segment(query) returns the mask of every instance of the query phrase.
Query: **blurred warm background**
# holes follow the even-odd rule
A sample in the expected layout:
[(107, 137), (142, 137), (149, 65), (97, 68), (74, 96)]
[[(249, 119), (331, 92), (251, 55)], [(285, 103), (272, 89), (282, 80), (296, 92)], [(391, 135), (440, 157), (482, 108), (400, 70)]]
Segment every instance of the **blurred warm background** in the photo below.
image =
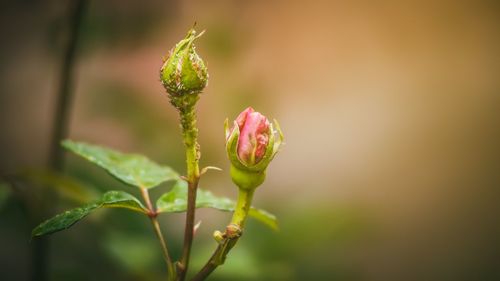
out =
[[(146, 155), (183, 173), (184, 159), (177, 114), (170, 105), (158, 78), (162, 58), (197, 20), (197, 29), (207, 31), (197, 42), (197, 50), (208, 64), (211, 80), (198, 105), (202, 164), (222, 167), (224, 172), (210, 172), (202, 179), (202, 187), (233, 198), (237, 192), (230, 182), (224, 150), (223, 121), (249, 106), (279, 120), (286, 137), (286, 145), (269, 168), (267, 181), (256, 193), (255, 204), (278, 215), (281, 229), (278, 234), (253, 221), (225, 264), (209, 280), (500, 280), (500, 169), (499, 141), (500, 99), (500, 4), (496, 1), (179, 1), (86, 1), (75, 54), (73, 81), (74, 94), (69, 103), (69, 137)], [(0, 3), (0, 174), (4, 180), (0, 187), (0, 280), (32, 280), (32, 254), (31, 229), (42, 220), (58, 212), (82, 204), (17, 176), (27, 171), (45, 169), (49, 164), (51, 135), (73, 5), (72, 1), (20, 1)], [(146, 218), (120, 210), (104, 210), (93, 214), (69, 230), (52, 235), (47, 248), (48, 280), (160, 280), (165, 276), (161, 254)], [(63, 172), (93, 190), (119, 189), (136, 192), (83, 160), (67, 154)], [(195, 240), (193, 269), (200, 267), (215, 246), (210, 233), (225, 226), (230, 214), (202, 209), (197, 216), (203, 222)], [(183, 229), (183, 214), (162, 216), (161, 220), (175, 256), (179, 256)], [(152, 192), (155, 197), (170, 189), (168, 182)]]

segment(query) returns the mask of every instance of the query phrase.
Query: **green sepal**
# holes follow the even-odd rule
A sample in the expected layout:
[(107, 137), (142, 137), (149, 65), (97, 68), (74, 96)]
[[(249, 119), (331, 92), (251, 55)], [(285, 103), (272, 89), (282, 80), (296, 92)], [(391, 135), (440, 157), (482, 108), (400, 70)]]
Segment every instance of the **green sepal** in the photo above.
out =
[(240, 159), (237, 152), (240, 133), (238, 124), (234, 121), (232, 133), (231, 131), (228, 138), (227, 137), (226, 147), (226, 151), (230, 161), (233, 165), (240, 169), (247, 169), (249, 168), (245, 165), (243, 163)]
[(81, 207), (66, 211), (53, 217), (43, 222), (32, 231), (32, 237), (35, 237), (49, 234), (67, 229), (85, 217), (93, 211), (100, 208), (123, 208), (146, 214), (148, 211), (139, 200), (132, 195), (122, 191), (108, 191), (98, 200)]
[[(273, 150), (273, 154), (271, 158), (275, 158), (274, 157), (278, 152), (280, 148), (284, 143), (284, 135), (277, 120), (275, 119), (273, 119), (274, 123), (276, 127), (276, 131), (277, 131), (279, 138), (277, 142), (276, 140), (274, 146)], [(274, 132), (273, 133), (274, 135)]]
[(162, 166), (152, 161), (143, 155), (135, 154), (127, 154), (108, 148), (100, 146), (88, 144), (83, 142), (76, 142), (69, 140), (63, 140), (62, 146), (89, 161), (105, 169), (110, 174), (119, 180), (127, 184), (141, 188), (153, 188), (166, 181), (173, 180), (178, 180), (180, 177), (174, 170), (167, 166)]
[(229, 124), (229, 120), (227, 117), (224, 122), (224, 127), (225, 137), (226, 141), (227, 141), (229, 137), (231, 132), (230, 131)]
[[(164, 194), (157, 200), (156, 205), (157, 211), (158, 213), (181, 212), (185, 212), (187, 208), (187, 191), (188, 187), (186, 181), (178, 181), (170, 191)], [(211, 208), (223, 211), (228, 211), (233, 212), (235, 208), (236, 203), (232, 200), (228, 198), (215, 196), (212, 192), (198, 188), (196, 202), (196, 208)], [(278, 231), (278, 226), (276, 217), (268, 212), (263, 210), (250, 207), (249, 215), (273, 229)]]

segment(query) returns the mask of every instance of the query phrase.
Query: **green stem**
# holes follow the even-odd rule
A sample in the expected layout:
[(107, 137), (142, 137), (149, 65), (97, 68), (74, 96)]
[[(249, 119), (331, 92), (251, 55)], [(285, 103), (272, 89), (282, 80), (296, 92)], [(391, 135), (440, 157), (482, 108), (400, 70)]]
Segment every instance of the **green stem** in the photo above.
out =
[[(224, 263), (228, 253), (236, 244), (240, 237), (243, 230), (250, 207), (255, 189), (248, 190), (240, 188), (239, 190), (237, 203), (232, 217), (231, 224), (227, 227), (224, 240), (221, 241), (209, 260), (199, 272), (190, 281), (201, 281), (206, 279), (216, 268)], [(235, 234), (235, 229), (237, 230)]]
[(185, 95), (178, 97), (171, 97), (171, 102), (179, 111), (181, 120), (181, 124), (186, 153), (187, 176), (188, 186), (188, 194), (185, 229), (184, 232), (184, 240), (182, 256), (177, 266), (178, 274), (178, 281), (184, 281), (189, 267), (190, 255), (194, 233), (194, 226), (196, 203), (196, 198), (199, 179), (200, 175), (199, 166), (199, 160), (200, 156), (199, 145), (197, 142), (198, 130), (196, 126), (196, 118), (195, 105), (200, 95), (194, 94), (192, 95)]
[(175, 280), (176, 277), (175, 268), (171, 258), (169, 254), (167, 245), (162, 233), (159, 223), (157, 219), (157, 213), (152, 204), (150, 198), (148, 190), (145, 188), (141, 188), (141, 194), (145, 202), (148, 209), (148, 215), (150, 219), (155, 233), (160, 243), (165, 262), (168, 270), (168, 280), (171, 281)]
[(242, 189), (240, 188), (239, 190), (237, 202), (233, 216), (230, 224), (234, 224), (238, 226), (242, 229), (244, 228), (245, 222), (252, 202), (253, 196), (255, 189), (248, 190), (246, 189)]
[(176, 276), (175, 268), (173, 263), (169, 255), (167, 245), (165, 240), (162, 234), (159, 223), (156, 217), (151, 217), (151, 221), (156, 235), (160, 243), (162, 248), (163, 254), (168, 270), (168, 280), (171, 281), (175, 280)]

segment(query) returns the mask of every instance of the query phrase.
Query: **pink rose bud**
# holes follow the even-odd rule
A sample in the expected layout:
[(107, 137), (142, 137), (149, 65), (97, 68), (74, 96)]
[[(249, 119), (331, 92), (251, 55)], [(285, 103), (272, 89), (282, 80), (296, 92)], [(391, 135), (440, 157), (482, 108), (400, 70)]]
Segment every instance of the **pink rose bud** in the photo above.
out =
[(255, 112), (253, 108), (249, 107), (237, 116), (236, 123), (239, 128), (240, 134), (238, 142), (237, 152), (238, 156), (246, 165), (251, 166), (257, 164), (264, 157), (269, 140), (270, 130), (270, 122), (265, 116), (258, 112)]
[[(265, 172), (267, 167), (278, 151), (283, 139), (278, 123), (275, 120), (276, 131), (274, 131), (273, 126), (266, 117), (249, 106), (240, 114), (233, 123), (233, 127), (229, 129), (228, 119), (225, 124), (226, 132), (226, 149), (231, 165), (231, 173), (232, 179), (240, 188), (249, 189), (253, 189), (260, 185), (265, 179)], [(279, 133), (279, 139), (275, 138), (275, 132)]]

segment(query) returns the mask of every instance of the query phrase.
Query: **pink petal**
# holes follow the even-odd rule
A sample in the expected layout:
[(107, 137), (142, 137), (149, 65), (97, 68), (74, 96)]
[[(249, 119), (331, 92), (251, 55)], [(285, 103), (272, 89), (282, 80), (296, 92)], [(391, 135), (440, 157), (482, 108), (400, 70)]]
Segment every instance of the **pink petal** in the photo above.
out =
[(262, 158), (264, 156), (269, 139), (269, 122), (266, 117), (258, 112), (251, 112), (246, 115), (245, 121), (240, 128), (240, 134), (238, 146), (238, 155), (242, 161), (252, 165), (258, 163)]

